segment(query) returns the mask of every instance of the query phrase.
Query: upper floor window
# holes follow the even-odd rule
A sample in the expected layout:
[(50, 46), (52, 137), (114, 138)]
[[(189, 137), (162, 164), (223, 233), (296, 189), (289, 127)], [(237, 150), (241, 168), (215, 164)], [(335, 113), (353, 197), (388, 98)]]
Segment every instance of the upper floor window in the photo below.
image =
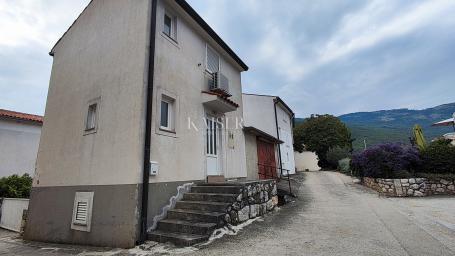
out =
[(177, 21), (176, 17), (167, 12), (164, 14), (163, 27), (163, 33), (169, 37), (170, 38), (176, 41), (177, 39), (177, 26), (176, 21)]
[(219, 56), (210, 46), (206, 45), (206, 70), (212, 73), (218, 72), (220, 69), (220, 58)]
[(97, 116), (97, 103), (94, 103), (89, 105), (87, 115), (86, 121), (86, 125), (85, 129), (86, 131), (93, 130), (96, 128)]
[(86, 108), (87, 111), (85, 116), (84, 135), (95, 133), (97, 132), (99, 124), (99, 117), (100, 107), (101, 97), (99, 97), (88, 101)]

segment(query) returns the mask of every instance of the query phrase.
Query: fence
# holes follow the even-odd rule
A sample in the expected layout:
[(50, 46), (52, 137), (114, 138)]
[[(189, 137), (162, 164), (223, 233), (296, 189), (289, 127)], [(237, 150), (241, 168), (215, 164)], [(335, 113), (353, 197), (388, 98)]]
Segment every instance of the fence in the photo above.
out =
[(3, 201), (1, 205), (0, 226), (2, 228), (18, 232), (22, 231), (21, 230), (23, 215), (24, 210), (28, 210), (29, 199), (12, 198), (3, 198)]

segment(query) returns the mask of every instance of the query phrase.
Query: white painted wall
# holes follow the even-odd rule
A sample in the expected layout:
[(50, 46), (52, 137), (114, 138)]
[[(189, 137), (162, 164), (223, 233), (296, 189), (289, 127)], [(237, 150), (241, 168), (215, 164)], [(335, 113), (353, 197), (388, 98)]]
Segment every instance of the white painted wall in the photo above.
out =
[(41, 129), (41, 124), (32, 122), (11, 120), (13, 119), (0, 118), (0, 177), (8, 176), (14, 174), (22, 175), (27, 172), (30, 176), (34, 176), (36, 158), (40, 139)]
[(318, 165), (318, 159), (317, 155), (313, 152), (307, 151), (305, 151), (301, 153), (297, 152), (294, 152), (295, 158), (295, 162), (297, 171), (304, 171), (307, 169), (310, 171), (316, 171), (321, 169)]
[(14, 231), (19, 232), (21, 227), (23, 211), (28, 209), (29, 199), (11, 198), (4, 198), (1, 207), (1, 212), (0, 227), (3, 228)]
[[(35, 186), (133, 184), (142, 182), (143, 147), (145, 120), (145, 102), (147, 77), (150, 0), (129, 1), (111, 0), (100, 0), (92, 2), (56, 47), (46, 109), (45, 122), (37, 162), (37, 176), (34, 181)], [(184, 181), (205, 179), (205, 143), (203, 118), (205, 113), (202, 90), (207, 90), (207, 74), (204, 70), (205, 64), (205, 47), (208, 42), (221, 56), (221, 71), (228, 77), (233, 101), (240, 105), (236, 111), (225, 115), (231, 119), (241, 119), (243, 115), (240, 68), (197, 24), (172, 1), (158, 0), (156, 41), (151, 150), (151, 160), (159, 163), (159, 174), (150, 178), (150, 182)], [(234, 148), (227, 148), (227, 131), (225, 134), (224, 169), (226, 178), (246, 177), (246, 169), (244, 135), (242, 129), (234, 129)], [(176, 133), (167, 133), (159, 130), (159, 106), (162, 93), (176, 98)], [(84, 135), (84, 125), (89, 101), (100, 96), (99, 127), (96, 133)], [(173, 42), (162, 33), (165, 6), (177, 15), (177, 42)], [(188, 129), (188, 117), (199, 130)]]
[[(208, 74), (205, 70), (206, 43), (216, 50), (221, 58), (221, 71), (229, 80), (230, 91), (232, 95), (230, 99), (239, 104), (239, 109), (221, 116), (230, 120), (229, 127), (234, 134), (234, 148), (227, 148), (227, 130), (225, 130), (223, 143), (224, 157), (224, 174), (226, 178), (246, 177), (246, 169), (244, 135), (242, 129), (235, 129), (235, 123), (231, 120), (241, 119), (243, 111), (242, 102), (240, 69), (208, 35), (190, 18), (177, 7), (173, 1), (159, 1), (157, 11), (156, 55), (155, 59), (154, 96), (154, 105), (155, 113), (152, 126), (152, 139), (151, 160), (159, 163), (159, 174), (151, 177), (149, 181), (154, 182), (197, 180), (206, 179), (205, 136), (205, 126), (203, 119), (206, 111), (212, 112), (203, 106), (203, 90), (208, 90)], [(177, 100), (177, 106), (176, 129), (175, 134), (159, 131), (159, 107), (161, 94), (169, 95)], [(164, 14), (165, 10), (177, 16), (177, 42), (173, 41), (162, 33)], [(190, 119), (198, 130), (188, 125)]]
[[(145, 73), (148, 54), (148, 41), (150, 1), (146, 0), (125, 1), (121, 0), (98, 0), (92, 2), (55, 48), (52, 69), (41, 140), (37, 160), (37, 172), (33, 186), (105, 185), (112, 184), (141, 184), (143, 155), (143, 137), (146, 77)], [(96, 133), (84, 135), (85, 121), (89, 101), (100, 96), (99, 127)]]
[[(288, 169), (290, 174), (295, 174), (295, 164), (293, 146), (292, 114), (287, 111), (285, 107), (280, 104), (277, 104), (277, 114), (275, 120), (275, 115), (274, 102), (275, 96), (244, 94), (243, 93), (244, 113), (244, 123), (246, 127), (252, 126), (276, 138), (277, 138), (277, 122), (280, 133), (280, 139), (284, 142), (280, 146), (283, 164), (283, 169)], [(279, 164), (278, 158), (276, 163)]]
[(274, 110), (274, 97), (270, 96), (263, 96), (257, 95), (243, 94), (244, 114), (244, 125), (247, 127), (251, 126), (256, 128), (276, 138), (277, 133), (276, 126)]
[(285, 143), (280, 144), (280, 148), (282, 157), (282, 169), (289, 170), (289, 174), (295, 174), (295, 165), (293, 143), (293, 137), (292, 116), (281, 104), (277, 104), (277, 117), (279, 133), (279, 139)]

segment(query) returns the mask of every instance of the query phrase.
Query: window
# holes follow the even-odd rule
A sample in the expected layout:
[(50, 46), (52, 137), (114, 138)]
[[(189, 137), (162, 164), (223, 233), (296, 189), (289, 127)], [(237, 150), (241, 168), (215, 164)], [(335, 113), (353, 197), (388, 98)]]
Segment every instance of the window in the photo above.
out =
[(174, 119), (173, 121), (174, 115), (174, 100), (164, 95), (163, 94), (161, 102), (160, 115), (160, 128), (169, 131), (174, 131)]
[(76, 192), (74, 201), (73, 212), (72, 217), (71, 228), (75, 230), (90, 232), (91, 223), (92, 209), (94, 192)]
[(85, 130), (88, 131), (94, 130), (96, 129), (97, 117), (97, 103), (93, 103), (89, 105), (87, 115), (86, 121), (86, 125)]
[(167, 36), (171, 37), (172, 27), (172, 18), (170, 17), (166, 14), (164, 16), (164, 27), (163, 31)]
[(163, 26), (163, 33), (167, 36), (175, 41), (177, 40), (177, 20), (176, 16), (170, 14), (166, 12), (164, 15)]
[(219, 71), (220, 67), (220, 60), (219, 56), (210, 46), (206, 45), (206, 68), (210, 73), (214, 73)]

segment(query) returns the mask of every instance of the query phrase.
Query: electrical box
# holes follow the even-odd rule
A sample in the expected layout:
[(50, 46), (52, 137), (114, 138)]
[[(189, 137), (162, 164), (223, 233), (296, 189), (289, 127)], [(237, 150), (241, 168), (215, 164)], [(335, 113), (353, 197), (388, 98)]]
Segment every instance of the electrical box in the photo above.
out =
[(159, 166), (158, 162), (152, 161), (150, 163), (150, 175), (153, 176), (159, 175), (158, 174), (159, 170)]

